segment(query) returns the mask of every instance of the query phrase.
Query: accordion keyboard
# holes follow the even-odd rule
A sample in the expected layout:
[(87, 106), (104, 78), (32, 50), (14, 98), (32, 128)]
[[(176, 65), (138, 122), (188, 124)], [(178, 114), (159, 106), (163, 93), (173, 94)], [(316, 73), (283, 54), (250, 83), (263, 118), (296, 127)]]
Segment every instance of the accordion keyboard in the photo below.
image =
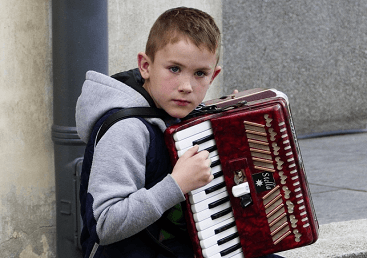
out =
[(203, 256), (213, 258), (244, 258), (242, 251), (240, 241), (233, 215), (228, 193), (226, 187), (222, 170), (211, 126), (210, 121), (206, 121), (178, 132), (173, 136), (178, 157), (182, 156), (188, 149), (195, 145), (199, 145), (199, 151), (204, 150), (209, 151), (209, 156), (212, 162), (211, 166), (214, 179), (208, 184), (202, 187), (192, 191), (188, 194), (192, 212), (199, 238)]

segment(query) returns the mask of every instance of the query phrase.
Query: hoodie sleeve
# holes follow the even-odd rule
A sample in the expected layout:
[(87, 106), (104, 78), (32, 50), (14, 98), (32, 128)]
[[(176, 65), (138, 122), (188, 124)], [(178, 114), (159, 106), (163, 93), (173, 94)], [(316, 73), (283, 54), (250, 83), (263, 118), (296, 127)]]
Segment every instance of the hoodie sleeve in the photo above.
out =
[(105, 245), (113, 243), (134, 235), (159, 219), (164, 212), (185, 199), (179, 187), (171, 175), (167, 175), (164, 179), (148, 190), (144, 188), (145, 182), (145, 173), (146, 157), (149, 147), (149, 132), (145, 125), (138, 119), (133, 118), (120, 121), (111, 127), (101, 139), (95, 149), (89, 182), (88, 192), (93, 196), (93, 209), (94, 217), (97, 223), (96, 229), (101, 245)]

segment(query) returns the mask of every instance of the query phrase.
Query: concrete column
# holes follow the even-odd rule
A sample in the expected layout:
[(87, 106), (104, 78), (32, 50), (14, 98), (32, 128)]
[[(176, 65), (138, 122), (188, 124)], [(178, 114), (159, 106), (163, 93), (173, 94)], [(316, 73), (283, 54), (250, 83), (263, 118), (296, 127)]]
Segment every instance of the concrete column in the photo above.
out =
[(55, 257), (55, 187), (53, 157), (53, 146), (51, 138), (52, 112), (52, 83), (50, 1), (46, 0), (18, 1), (2, 0), (0, 4), (0, 18), (1, 22), (0, 35), (0, 135), (0, 162), (1, 166), (0, 183), (0, 257), (42, 258)]

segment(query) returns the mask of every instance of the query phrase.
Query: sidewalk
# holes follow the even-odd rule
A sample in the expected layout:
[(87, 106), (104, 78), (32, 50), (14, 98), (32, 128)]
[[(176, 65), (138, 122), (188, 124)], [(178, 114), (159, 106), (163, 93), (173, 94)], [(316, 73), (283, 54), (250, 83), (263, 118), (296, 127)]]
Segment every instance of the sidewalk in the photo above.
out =
[(306, 139), (300, 139), (299, 143), (316, 213), (320, 226), (320, 234), (319, 239), (315, 244), (305, 247), (287, 251), (280, 254), (288, 258), (331, 257), (367, 257), (367, 133), (354, 134), (331, 136)]

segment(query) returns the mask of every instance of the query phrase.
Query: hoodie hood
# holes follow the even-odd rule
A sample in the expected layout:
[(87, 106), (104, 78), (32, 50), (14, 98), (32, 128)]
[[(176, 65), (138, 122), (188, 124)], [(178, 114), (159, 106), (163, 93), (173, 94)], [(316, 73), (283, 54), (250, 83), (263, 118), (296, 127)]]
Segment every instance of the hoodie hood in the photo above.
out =
[[(154, 104), (148, 94), (142, 86), (144, 82), (137, 68), (129, 71), (117, 74), (112, 77), (93, 71), (88, 71), (86, 74), (86, 79), (82, 88), (82, 92), (77, 101), (76, 110), (76, 125), (78, 134), (82, 141), (87, 143), (94, 125), (104, 113), (114, 108), (145, 107), (153, 106)], [(158, 125), (163, 132), (166, 128), (165, 123), (160, 119), (156, 118), (146, 119), (153, 124)]]

